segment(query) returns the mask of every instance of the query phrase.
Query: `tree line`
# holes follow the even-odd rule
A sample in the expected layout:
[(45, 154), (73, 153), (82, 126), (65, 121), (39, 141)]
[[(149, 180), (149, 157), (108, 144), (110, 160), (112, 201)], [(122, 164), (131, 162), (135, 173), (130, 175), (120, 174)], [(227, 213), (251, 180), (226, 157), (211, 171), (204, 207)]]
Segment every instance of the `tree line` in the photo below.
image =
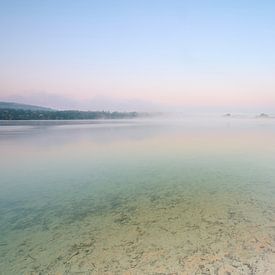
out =
[(72, 120), (95, 119), (125, 119), (136, 118), (142, 116), (148, 116), (144, 113), (130, 112), (120, 112), (98, 111), (77, 111), (73, 110), (59, 111), (29, 110), (11, 109), (0, 109), (0, 120)]

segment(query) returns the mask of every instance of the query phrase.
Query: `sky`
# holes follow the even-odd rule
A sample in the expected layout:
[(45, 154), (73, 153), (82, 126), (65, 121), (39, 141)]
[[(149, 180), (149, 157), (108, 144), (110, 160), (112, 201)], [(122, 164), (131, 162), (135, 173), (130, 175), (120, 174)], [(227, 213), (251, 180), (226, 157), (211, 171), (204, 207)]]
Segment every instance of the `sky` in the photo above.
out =
[(60, 108), (99, 109), (176, 109), (212, 109), (228, 111), (240, 111), (255, 110), (270, 111), (275, 109), (275, 1), (237, 0), (224, 1), (212, 0), (130, 0), (126, 1), (60, 0), (0, 0), (0, 100), (9, 100)]

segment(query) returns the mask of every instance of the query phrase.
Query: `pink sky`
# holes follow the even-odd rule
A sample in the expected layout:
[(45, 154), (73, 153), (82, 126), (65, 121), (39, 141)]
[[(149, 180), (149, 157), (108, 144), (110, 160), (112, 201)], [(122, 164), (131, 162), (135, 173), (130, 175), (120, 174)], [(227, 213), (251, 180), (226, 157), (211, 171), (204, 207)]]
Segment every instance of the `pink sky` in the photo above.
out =
[(116, 4), (98, 1), (84, 1), (81, 5), (76, 1), (65, 1), (61, 4), (54, 1), (47, 1), (42, 5), (36, 1), (29, 1), (27, 5), (7, 1), (0, 5), (0, 61), (0, 100), (19, 100), (26, 103), (48, 105), (60, 108), (82, 108), (87, 101), (86, 108), (108, 108), (113, 105), (120, 109), (120, 102), (132, 109), (141, 109), (142, 105), (161, 108), (222, 108), (226, 111), (233, 108), (240, 109), (260, 109), (264, 112), (275, 108), (275, 16), (275, 4), (271, 2), (247, 1), (150, 1), (139, 1), (122, 1)]

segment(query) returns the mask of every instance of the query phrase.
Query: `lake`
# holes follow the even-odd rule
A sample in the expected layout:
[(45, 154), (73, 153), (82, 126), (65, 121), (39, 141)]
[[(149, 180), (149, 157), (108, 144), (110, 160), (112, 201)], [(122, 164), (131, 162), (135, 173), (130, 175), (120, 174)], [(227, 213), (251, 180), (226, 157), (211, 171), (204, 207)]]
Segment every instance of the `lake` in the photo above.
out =
[(275, 119), (221, 118), (184, 118), (182, 119), (144, 120), (67, 121), (42, 121), (0, 122), (0, 274), (172, 274), (275, 274)]

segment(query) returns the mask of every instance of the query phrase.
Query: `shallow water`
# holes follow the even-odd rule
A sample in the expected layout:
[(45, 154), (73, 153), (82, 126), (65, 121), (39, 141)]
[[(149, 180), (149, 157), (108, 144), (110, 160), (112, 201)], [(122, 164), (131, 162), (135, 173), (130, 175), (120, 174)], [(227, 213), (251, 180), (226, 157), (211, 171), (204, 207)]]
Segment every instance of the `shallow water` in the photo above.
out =
[(14, 123), (0, 122), (0, 266), (1, 274), (80, 274), (164, 274), (171, 273), (184, 274), (275, 274), (275, 119), (193, 119), (187, 118), (180, 120), (156, 120), (57, 122), (20, 122)]

